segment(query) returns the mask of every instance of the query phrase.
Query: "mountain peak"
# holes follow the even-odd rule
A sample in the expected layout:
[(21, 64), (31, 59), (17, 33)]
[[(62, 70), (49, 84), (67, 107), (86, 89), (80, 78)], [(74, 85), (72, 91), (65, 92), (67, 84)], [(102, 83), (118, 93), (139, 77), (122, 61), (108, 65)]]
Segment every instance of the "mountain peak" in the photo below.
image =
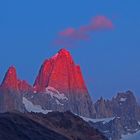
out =
[(16, 68), (14, 66), (10, 66), (7, 71), (3, 80), (1, 86), (2, 87), (9, 89), (16, 90), (14, 91), (19, 91), (23, 92), (32, 91), (32, 86), (31, 86), (24, 80), (19, 80), (17, 76)]
[(70, 55), (70, 52), (64, 48), (60, 49), (58, 53), (65, 54), (66, 55)]
[(63, 93), (69, 93), (73, 92), (82, 93), (88, 93), (87, 89), (85, 85), (81, 70), (79, 65), (75, 65), (75, 64), (69, 51), (68, 51), (64, 48), (60, 50), (59, 49), (58, 53), (49, 59), (45, 60), (45, 61), (41, 67), (41, 68), (37, 77), (35, 81), (34, 87), (38, 90), (45, 91), (46, 87), (49, 86), (53, 87)]
[(13, 65), (9, 67), (8, 70), (8, 71), (12, 73), (12, 72), (16, 72), (16, 67)]
[(13, 89), (17, 90), (18, 88), (17, 80), (18, 82), (17, 77), (16, 68), (14, 66), (10, 66), (6, 73), (2, 83), (2, 88), (4, 85), (4, 87)]
[(62, 58), (72, 60), (72, 58), (70, 52), (64, 48), (62, 49), (61, 49), (57, 52), (59, 53), (56, 53), (53, 57), (52, 56), (49, 60), (51, 59), (52, 60), (54, 60), (58, 58)]
[[(45, 60), (40, 69), (37, 77), (34, 84), (34, 93), (36, 93), (43, 93), (38, 95), (41, 96), (40, 100), (36, 94), (35, 94), (36, 98), (36, 100), (34, 97), (34, 102), (35, 100), (41, 104), (42, 104), (42, 100), (44, 100), (46, 94), (47, 95), (46, 99), (48, 100), (48, 104), (46, 101), (45, 103), (48, 108), (46, 109), (60, 110), (58, 111), (65, 110), (69, 110), (76, 113), (77, 114), (89, 117), (91, 116), (95, 116), (95, 109), (89, 94), (85, 83), (83, 77), (81, 70), (79, 65), (75, 64), (71, 55), (70, 52), (65, 49), (61, 49), (59, 52), (49, 59)], [(60, 106), (60, 108), (57, 107)]]

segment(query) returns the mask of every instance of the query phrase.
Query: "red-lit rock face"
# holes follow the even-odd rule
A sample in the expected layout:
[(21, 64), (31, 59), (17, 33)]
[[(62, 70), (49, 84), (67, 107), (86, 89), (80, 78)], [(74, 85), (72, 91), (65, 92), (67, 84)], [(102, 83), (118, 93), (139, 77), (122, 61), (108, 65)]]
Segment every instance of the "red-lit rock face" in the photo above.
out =
[(0, 112), (2, 108), (2, 111), (17, 110), (24, 111), (25, 107), (22, 103), (23, 99), (23, 97), (25, 97), (34, 104), (36, 105), (40, 105), (43, 109), (52, 110), (64, 111), (69, 110), (79, 115), (88, 117), (95, 116), (95, 110), (91, 99), (89, 95), (83, 79), (82, 74), (80, 68), (80, 66), (76, 65), (75, 64), (70, 54), (67, 50), (63, 49), (61, 49), (56, 55), (49, 59), (44, 61), (44, 62), (35, 81), (34, 86), (34, 87), (30, 86), (26, 81), (19, 80), (17, 76), (15, 67), (13, 67), (13, 66), (9, 68), (0, 87), (0, 98), (2, 102), (2, 107), (0, 105)]
[(18, 89), (22, 92), (32, 92), (33, 90), (32, 86), (30, 86), (24, 79), (23, 81), (19, 80), (18, 81)]
[(34, 84), (34, 88), (39, 92), (44, 91), (47, 86), (50, 86), (55, 88), (63, 93), (69, 94), (70, 93), (88, 93), (87, 89), (84, 82), (81, 71), (79, 66), (75, 65), (72, 58), (70, 54), (67, 50), (63, 49), (61, 49), (56, 55), (49, 59), (44, 62), (41, 68)]
[(32, 90), (32, 88), (27, 82), (23, 80), (24, 81), (18, 80), (16, 70), (17, 69), (13, 66), (11, 66), (6, 73), (6, 74), (2, 83), (1, 87), (2, 87), (18, 91), (27, 92)]
[(76, 73), (76, 80), (78, 81), (76, 81), (78, 85), (77, 86), (81, 91), (79, 92), (84, 93), (88, 92), (87, 91), (87, 90), (84, 80), (82, 76), (81, 70), (79, 65), (78, 65), (75, 67), (76, 71), (75, 69)]
[(35, 81), (34, 85), (34, 89), (25, 81), (24, 80), (22, 81), (17, 78), (16, 70), (15, 67), (11, 66), (8, 70), (5, 76), (1, 86), (7, 88), (19, 91), (26, 92), (33, 92), (33, 91), (37, 92), (41, 92), (45, 91), (46, 87), (48, 87), (49, 86), (54, 88), (61, 92), (66, 94), (77, 93), (88, 93), (87, 89), (84, 82), (80, 68), (80, 66), (75, 65), (73, 60), (70, 54), (67, 50), (63, 49), (61, 49), (56, 55), (49, 59), (44, 61), (43, 65), (42, 65), (38, 75)]
[(2, 87), (9, 88), (13, 89), (18, 90), (18, 84), (16, 71), (15, 67), (11, 66), (6, 73), (6, 74), (2, 83)]

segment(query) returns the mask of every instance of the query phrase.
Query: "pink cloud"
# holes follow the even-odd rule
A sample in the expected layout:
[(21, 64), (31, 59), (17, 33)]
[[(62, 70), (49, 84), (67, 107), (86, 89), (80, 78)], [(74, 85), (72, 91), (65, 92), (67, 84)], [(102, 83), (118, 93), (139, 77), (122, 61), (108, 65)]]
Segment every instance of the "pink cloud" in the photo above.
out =
[(60, 35), (65, 36), (69, 36), (75, 33), (77, 31), (73, 28), (69, 28), (64, 31), (59, 33)]
[(68, 37), (72, 39), (81, 40), (86, 40), (90, 37), (84, 32), (79, 30), (77, 30), (73, 28), (67, 28), (67, 29), (59, 33), (60, 36), (64, 37)]
[(84, 32), (88, 32), (97, 30), (108, 29), (113, 29), (113, 24), (111, 20), (104, 16), (96, 16), (96, 17), (92, 19), (90, 24), (85, 26), (80, 27), (80, 30)]
[(91, 34), (88, 33), (91, 32), (95, 32), (93, 31), (103, 30), (107, 29), (110, 30), (114, 28), (112, 21), (105, 16), (97, 16), (93, 18), (92, 18), (91, 22), (89, 24), (80, 26), (80, 27), (76, 29), (71, 27), (64, 30), (58, 33), (58, 37), (55, 41), (55, 44), (60, 45), (67, 45), (68, 47), (68, 44), (73, 44), (78, 41), (85, 40), (83, 41), (88, 40), (89, 40)]

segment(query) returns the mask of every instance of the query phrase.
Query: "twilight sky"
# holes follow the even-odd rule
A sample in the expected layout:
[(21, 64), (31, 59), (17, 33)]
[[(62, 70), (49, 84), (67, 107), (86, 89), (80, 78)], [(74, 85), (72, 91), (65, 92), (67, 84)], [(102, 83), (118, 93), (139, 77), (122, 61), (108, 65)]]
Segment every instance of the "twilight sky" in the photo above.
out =
[(25, 79), (31, 84), (32, 84), (44, 59), (48, 58), (55, 54), (60, 48), (67, 48), (71, 53), (76, 63), (80, 65), (84, 75), (84, 77), (91, 95), (95, 100), (101, 96), (107, 98), (111, 97), (120, 91), (131, 90), (139, 97), (140, 89), (140, 35), (140, 8), (139, 10), (140, 1), (136, 0), (135, 1), (121, 0), (106, 0), (102, 1), (88, 0), (89, 1), (81, 0), (16, 0), (5, 0), (0, 2), (0, 80), (2, 80), (6, 71), (10, 65), (15, 65), (20, 79)]

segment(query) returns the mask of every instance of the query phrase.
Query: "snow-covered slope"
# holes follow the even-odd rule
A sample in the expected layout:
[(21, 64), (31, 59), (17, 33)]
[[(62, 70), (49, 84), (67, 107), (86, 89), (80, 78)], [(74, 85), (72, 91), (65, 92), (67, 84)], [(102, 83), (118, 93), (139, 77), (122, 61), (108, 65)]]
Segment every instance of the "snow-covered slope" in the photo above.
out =
[(24, 104), (27, 111), (30, 112), (40, 113), (47, 114), (48, 112), (52, 112), (52, 110), (47, 110), (41, 109), (43, 108), (39, 105), (35, 105), (27, 99), (24, 97), (23, 98), (23, 104)]
[(140, 131), (137, 132), (133, 134), (131, 134), (123, 135), (121, 140), (140, 140)]
[[(130, 120), (125, 122), (122, 118), (118, 117), (107, 118), (99, 119), (93, 119), (79, 116), (82, 118), (82, 119), (88, 122), (89, 122), (89, 124), (95, 128), (96, 128), (101, 132), (107, 137), (108, 137), (109, 140), (140, 140), (140, 129), (139, 122), (138, 122), (135, 120)], [(126, 135), (123, 134), (128, 134)]]
[(97, 119), (93, 119), (80, 116), (81, 118), (87, 122), (91, 122), (90, 121), (94, 123), (98, 122), (102, 122), (103, 124), (108, 123), (116, 117), (107, 118)]
[(52, 87), (49, 86), (46, 88), (46, 92), (45, 93), (50, 95), (52, 98), (57, 98), (59, 100), (68, 100), (68, 98), (62, 93), (61, 93), (56, 89)]

